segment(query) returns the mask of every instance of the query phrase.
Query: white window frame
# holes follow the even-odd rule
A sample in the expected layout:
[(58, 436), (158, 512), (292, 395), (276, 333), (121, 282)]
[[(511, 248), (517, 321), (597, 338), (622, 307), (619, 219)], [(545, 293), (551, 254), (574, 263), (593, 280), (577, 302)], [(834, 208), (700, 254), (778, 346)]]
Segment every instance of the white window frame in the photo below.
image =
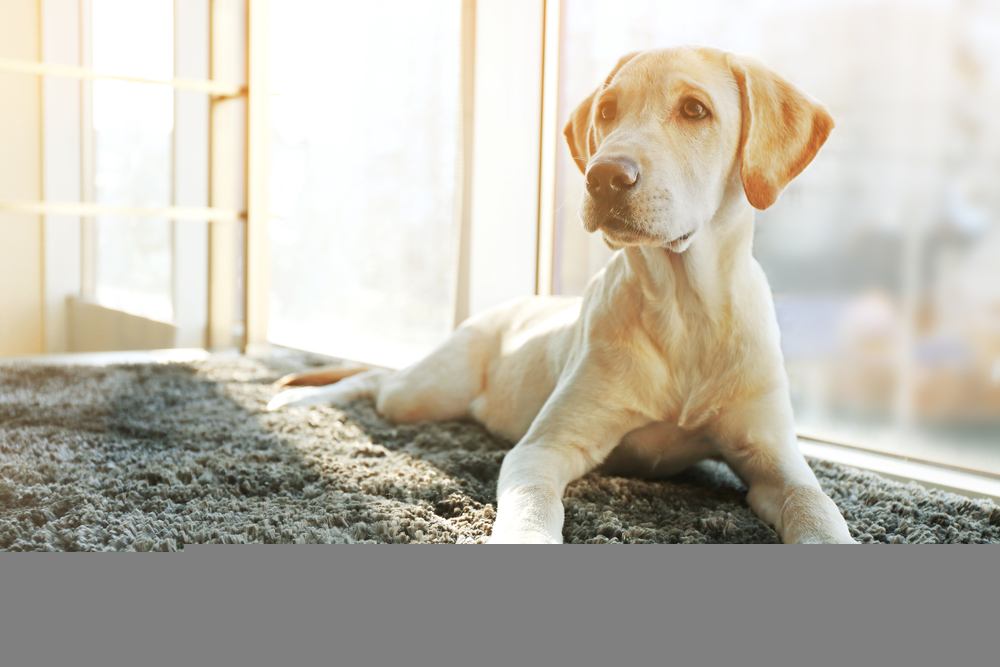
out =
[[(534, 0), (515, 0), (502, 3), (480, 0), (475, 9), (474, 106), (471, 190), (468, 195), (471, 199), (468, 287), (468, 313), (473, 314), (512, 298), (536, 293), (538, 233), (537, 218), (538, 212), (542, 90), (542, 47), (544, 31), (544, 4)], [(514, 280), (496, 281), (496, 275), (517, 276)]]
[[(208, 228), (203, 224), (172, 220), (171, 235), (173, 324), (176, 328), (176, 347), (206, 347), (208, 311)], [(211, 102), (209, 96), (174, 89), (174, 126), (171, 161), (172, 175), (171, 202), (174, 206), (207, 207), (209, 194), (209, 118)], [(210, 0), (174, 1), (174, 71), (176, 76), (200, 80), (210, 80), (210, 55), (211, 39)]]
[[(82, 111), (83, 85), (69, 87), (48, 77), (42, 77), (42, 200), (79, 201), (83, 198), (81, 172), (83, 143), (82, 138)], [(81, 293), (83, 278), (82, 240), (79, 216), (51, 212), (43, 218), (44, 236), (44, 310), (45, 332), (44, 348), (49, 352), (66, 352), (70, 350), (67, 299)], [(41, 62), (78, 63), (84, 49), (81, 26), (83, 3), (78, 0), (42, 0), (41, 5)]]
[[(229, 82), (243, 80), (250, 62), (246, 16), (265, 13), (267, 0), (174, 0), (175, 44), (175, 71), (185, 76), (164, 80), (94, 70), (89, 63), (91, 0), (38, 0), (39, 53), (36, 61), (0, 58), (0, 71), (38, 77), (41, 83), (40, 126), (41, 190), (37, 201), (0, 200), (0, 211), (23, 216), (42, 216), (42, 302), (44, 349), (49, 354), (86, 349), (93, 345), (136, 348), (159, 346), (229, 348), (241, 342), (237, 291), (237, 229), (245, 220), (262, 218), (265, 201), (247, 198), (244, 180), (252, 176), (260, 180), (261, 167), (249, 167), (246, 132), (233, 139), (217, 127), (235, 127), (234, 110), (248, 128), (249, 104), (238, 110), (241, 98), (263, 99), (261, 92), (251, 95), (247, 85)], [(115, 80), (141, 85), (169, 86), (174, 90), (175, 130), (173, 139), (172, 200), (168, 206), (125, 206), (94, 203), (90, 80)], [(94, 216), (107, 215), (171, 219), (173, 322), (163, 323), (95, 304)], [(244, 234), (243, 257), (249, 257), (249, 243), (261, 244), (260, 236)], [(243, 285), (252, 283), (246, 271), (257, 263), (243, 261)], [(80, 82), (75, 90), (64, 83), (66, 79)], [(257, 315), (246, 303), (243, 312)], [(192, 49), (190, 44), (204, 44), (203, 49)], [(215, 78), (219, 71), (232, 78)], [(232, 169), (242, 161), (244, 170)]]

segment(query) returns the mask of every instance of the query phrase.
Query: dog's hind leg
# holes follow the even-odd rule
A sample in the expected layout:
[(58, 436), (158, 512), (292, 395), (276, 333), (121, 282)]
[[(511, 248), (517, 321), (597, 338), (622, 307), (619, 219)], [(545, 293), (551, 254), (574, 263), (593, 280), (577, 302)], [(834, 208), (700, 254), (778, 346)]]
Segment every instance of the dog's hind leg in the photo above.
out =
[(319, 386), (332, 384), (370, 369), (366, 366), (337, 365), (314, 368), (305, 371), (293, 373), (284, 376), (275, 382), (275, 386), (281, 388), (292, 386)]
[(284, 407), (321, 404), (344, 405), (360, 398), (374, 398), (378, 413), (393, 422), (435, 421), (460, 418), (468, 415), (470, 403), (482, 391), (488, 360), (495, 351), (490, 336), (472, 327), (461, 327), (444, 343), (422, 360), (399, 371), (376, 369), (365, 371), (328, 386), (297, 386), (280, 392), (268, 404), (267, 409), (273, 411)]
[(419, 362), (386, 377), (376, 398), (376, 408), (381, 415), (394, 422), (437, 421), (468, 417), (471, 402), (483, 391), (489, 361), (496, 353), (493, 337), (476, 328), (460, 327), (448, 340)]
[(373, 369), (356, 374), (340, 382), (323, 386), (296, 386), (282, 391), (273, 397), (267, 405), (267, 411), (275, 411), (288, 406), (302, 406), (324, 404), (341, 406), (358, 399), (376, 397), (383, 381), (392, 372), (384, 369)]

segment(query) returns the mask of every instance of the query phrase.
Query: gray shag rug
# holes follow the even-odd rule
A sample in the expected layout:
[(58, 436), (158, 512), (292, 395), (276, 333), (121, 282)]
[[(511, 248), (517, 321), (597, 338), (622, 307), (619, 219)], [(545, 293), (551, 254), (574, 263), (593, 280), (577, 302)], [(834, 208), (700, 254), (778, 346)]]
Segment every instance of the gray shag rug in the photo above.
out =
[[(95, 367), (0, 364), (0, 550), (174, 550), (193, 543), (300, 542), (482, 542), (488, 535), (495, 511), (494, 489), (501, 460), (510, 445), (472, 423), (458, 422), (397, 426), (382, 420), (367, 401), (343, 410), (325, 407), (298, 408), (274, 414), (263, 411), (274, 381), (296, 363), (232, 358), (197, 363)], [(745, 488), (725, 466), (707, 462), (673, 479), (655, 482), (591, 475), (567, 488), (564, 536), (567, 542), (741, 543), (777, 541), (775, 533), (757, 520), (744, 502)], [(812, 462), (821, 483), (843, 511), (855, 537), (862, 542), (1000, 542), (1000, 507), (991, 502), (930, 490), (829, 463)]]

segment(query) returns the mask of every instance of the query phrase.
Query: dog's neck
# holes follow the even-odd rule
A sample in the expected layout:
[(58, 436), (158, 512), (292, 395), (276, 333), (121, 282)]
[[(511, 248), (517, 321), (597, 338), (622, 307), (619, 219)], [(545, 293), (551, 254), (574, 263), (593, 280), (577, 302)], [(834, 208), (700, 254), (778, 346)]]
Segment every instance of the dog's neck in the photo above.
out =
[(645, 302), (655, 310), (668, 306), (671, 311), (700, 312), (712, 319), (728, 312), (753, 263), (752, 251), (754, 211), (742, 197), (734, 197), (700, 230), (687, 250), (679, 254), (661, 247), (643, 246), (627, 247), (624, 252), (629, 266), (641, 285)]

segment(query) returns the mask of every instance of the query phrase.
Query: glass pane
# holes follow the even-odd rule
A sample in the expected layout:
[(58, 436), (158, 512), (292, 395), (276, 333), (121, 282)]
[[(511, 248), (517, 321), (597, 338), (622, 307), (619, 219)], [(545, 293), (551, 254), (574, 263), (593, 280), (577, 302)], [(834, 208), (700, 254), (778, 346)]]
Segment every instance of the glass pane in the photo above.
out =
[(457, 234), (454, 212), (458, 126), (460, 1), (452, 0), (431, 3), (396, 0), (348, 4), (298, 0), (271, 4), (271, 81), (272, 87), (271, 206), (276, 215), (271, 226), (272, 273), (269, 336), (276, 343), (352, 358), (397, 365), (416, 360), (452, 330)]
[[(757, 216), (755, 252), (773, 287), (800, 431), (960, 466), (1000, 472), (1000, 284), (996, 271), (1000, 256), (1000, 121), (994, 112), (1000, 102), (1000, 5), (982, 2), (889, 0), (862, 3), (837, 0), (746, 2), (734, 13), (732, 3), (716, 0), (695, 3), (648, 0), (627, 3), (564, 0), (559, 113), (562, 119), (602, 80), (621, 54), (638, 49), (697, 43), (756, 55), (830, 107), (838, 126), (813, 165), (792, 184), (775, 207)], [(584, 179), (561, 149), (557, 185), (556, 289), (577, 294), (610, 254), (599, 239), (585, 235), (577, 215)]]
[[(171, 138), (173, 130), (173, 97), (171, 88), (109, 81), (95, 81), (92, 85), (92, 115), (94, 135), (94, 198), (97, 203), (112, 205), (166, 205), (171, 202)], [(169, 221), (102, 216), (96, 220), (96, 298), (101, 304), (164, 321), (173, 319), (171, 289), (171, 230)], [(171, 0), (150, 0), (139, 3), (128, 0), (93, 0), (92, 31), (92, 60), (95, 70), (157, 78), (173, 78), (173, 4)]]

